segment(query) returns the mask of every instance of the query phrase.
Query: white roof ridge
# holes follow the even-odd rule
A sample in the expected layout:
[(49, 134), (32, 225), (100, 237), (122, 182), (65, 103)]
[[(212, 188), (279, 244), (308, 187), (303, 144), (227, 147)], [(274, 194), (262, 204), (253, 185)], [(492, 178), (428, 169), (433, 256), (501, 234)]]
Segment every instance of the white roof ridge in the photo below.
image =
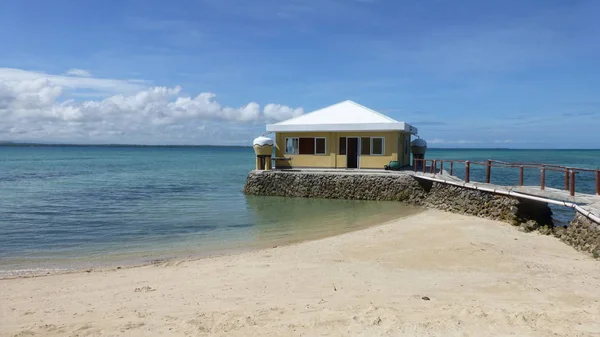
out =
[(311, 131), (365, 131), (369, 130), (373, 131), (394, 130), (408, 132), (416, 134), (417, 129), (404, 122), (400, 122), (388, 116), (350, 100), (346, 100), (287, 120), (281, 121), (275, 124), (267, 124), (267, 131), (281, 132), (290, 131), (306, 132)]
[(347, 100), (345, 101), (339, 102), (322, 108), (309, 112), (305, 114), (302, 114), (298, 116), (276, 123), (274, 124), (279, 124), (285, 122), (290, 122), (302, 117), (313, 114), (326, 109), (342, 104), (348, 102), (355, 103), (349, 100)]
[(398, 122), (398, 121), (392, 118), (377, 111), (362, 105), (358, 103), (351, 100), (347, 100), (340, 103), (343, 103), (347, 102), (367, 110), (373, 113), (390, 121), (391, 122)]
[(385, 119), (391, 122), (397, 123), (398, 121), (392, 118), (372, 109), (362, 105), (354, 101), (350, 100), (346, 100), (339, 102), (304, 114), (276, 123), (274, 124), (286, 123), (286, 124), (302, 117), (314, 114), (323, 110), (331, 108), (345, 103), (349, 103), (358, 107), (364, 109)]

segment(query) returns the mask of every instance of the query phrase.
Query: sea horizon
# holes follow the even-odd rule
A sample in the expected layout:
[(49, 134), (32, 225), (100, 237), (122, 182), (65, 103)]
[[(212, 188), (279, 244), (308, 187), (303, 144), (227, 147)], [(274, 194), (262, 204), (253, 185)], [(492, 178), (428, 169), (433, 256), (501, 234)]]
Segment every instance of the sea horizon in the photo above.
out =
[[(236, 145), (218, 144), (150, 144), (128, 143), (77, 143), (37, 142), (26, 142), (0, 141), (0, 147), (58, 147), (160, 147), (171, 148), (204, 147), (225, 148), (229, 147), (234, 148), (252, 148), (252, 145), (244, 145), (240, 144)], [(524, 148), (514, 147), (434, 147), (428, 146), (428, 150), (527, 150), (534, 151), (541, 150), (564, 151), (569, 151), (573, 150), (582, 151), (598, 151), (600, 148), (582, 148), (568, 147), (562, 148), (540, 147)]]

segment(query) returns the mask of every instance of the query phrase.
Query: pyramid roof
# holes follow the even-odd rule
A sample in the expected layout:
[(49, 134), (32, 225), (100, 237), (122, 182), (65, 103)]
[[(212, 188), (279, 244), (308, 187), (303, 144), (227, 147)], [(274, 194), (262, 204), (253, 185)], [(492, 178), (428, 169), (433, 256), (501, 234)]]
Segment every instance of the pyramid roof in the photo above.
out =
[(402, 131), (417, 134), (417, 129), (406, 123), (398, 121), (350, 100), (347, 100), (294, 118), (277, 123), (267, 125), (267, 131), (276, 132), (303, 132), (326, 131), (332, 132), (339, 131)]

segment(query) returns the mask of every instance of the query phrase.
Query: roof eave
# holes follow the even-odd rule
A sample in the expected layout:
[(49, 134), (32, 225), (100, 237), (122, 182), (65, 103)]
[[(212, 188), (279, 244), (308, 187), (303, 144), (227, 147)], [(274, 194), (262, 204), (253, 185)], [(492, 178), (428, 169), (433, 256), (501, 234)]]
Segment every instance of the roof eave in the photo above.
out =
[(266, 128), (268, 132), (349, 132), (382, 131), (401, 131), (417, 135), (418, 129), (404, 122), (397, 122), (395, 123), (372, 123), (350, 124), (351, 123), (344, 124), (290, 124), (292, 125), (284, 124), (268, 124)]

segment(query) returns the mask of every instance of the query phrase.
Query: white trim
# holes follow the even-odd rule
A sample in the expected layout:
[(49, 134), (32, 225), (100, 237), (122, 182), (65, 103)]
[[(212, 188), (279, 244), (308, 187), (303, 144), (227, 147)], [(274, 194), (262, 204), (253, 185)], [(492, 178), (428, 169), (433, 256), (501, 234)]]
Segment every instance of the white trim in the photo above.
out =
[[(385, 154), (385, 137), (381, 136), (377, 136), (373, 137), (364, 137), (366, 138), (370, 138), (370, 155), (375, 156), (384, 156)], [(382, 141), (382, 153), (380, 154), (375, 154), (373, 150), (373, 139), (381, 139)]]
[[(326, 156), (327, 154), (327, 137), (313, 137), (314, 139), (314, 155)], [(325, 143), (324, 152), (325, 153), (317, 153), (317, 139), (323, 139)]]
[(367, 131), (398, 131), (407, 132), (413, 134), (418, 134), (418, 129), (404, 122), (391, 122), (389, 123), (381, 123), (347, 124), (343, 123), (337, 124), (297, 124), (293, 125), (279, 124), (267, 124), (266, 129), (269, 132), (314, 132), (318, 131), (333, 132), (341, 132), (356, 131), (360, 132)]
[[(297, 155), (299, 154), (299, 137), (285, 137), (284, 152), (284, 154)], [(288, 146), (287, 148), (288, 140), (289, 139), (296, 139), (297, 141), (297, 145), (296, 152), (292, 152), (292, 153), (287, 152)], [(292, 142), (292, 149), (293, 147), (293, 140)]]

